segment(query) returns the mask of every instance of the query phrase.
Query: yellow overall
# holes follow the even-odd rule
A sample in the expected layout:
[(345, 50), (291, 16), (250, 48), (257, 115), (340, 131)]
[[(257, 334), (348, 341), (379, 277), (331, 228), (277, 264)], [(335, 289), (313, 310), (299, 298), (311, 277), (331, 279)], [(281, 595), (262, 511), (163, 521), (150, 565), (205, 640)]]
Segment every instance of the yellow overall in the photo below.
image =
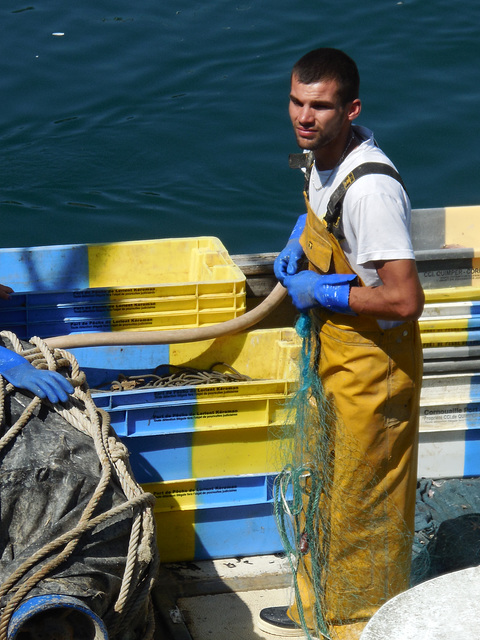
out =
[[(408, 587), (414, 519), (417, 472), (418, 412), (422, 370), (421, 342), (417, 322), (407, 322), (388, 330), (381, 330), (374, 318), (331, 313), (323, 309), (315, 309), (312, 315), (320, 343), (319, 373), (325, 396), (334, 403), (335, 427), (330, 444), (332, 472), (331, 494), (322, 497), (321, 508), (329, 522), (327, 540), (321, 540), (322, 592), (317, 600), (333, 638), (357, 638), (365, 623), (384, 602)], [(325, 223), (314, 214), (307, 201), (307, 222), (301, 241), (311, 269), (321, 273), (354, 273), (335, 237), (327, 231)], [(300, 596), (307, 626), (315, 630), (313, 607), (316, 598), (310, 577), (314, 569), (309, 552), (301, 557), (297, 573)], [(290, 617), (300, 624), (298, 605), (296, 601), (288, 611)]]

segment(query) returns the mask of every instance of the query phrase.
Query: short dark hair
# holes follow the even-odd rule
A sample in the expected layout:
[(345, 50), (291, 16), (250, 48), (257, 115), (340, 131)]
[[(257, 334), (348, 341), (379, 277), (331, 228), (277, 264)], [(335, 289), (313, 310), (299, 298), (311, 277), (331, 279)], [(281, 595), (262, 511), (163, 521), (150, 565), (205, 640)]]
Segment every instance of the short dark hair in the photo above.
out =
[(339, 96), (343, 105), (356, 99), (359, 97), (360, 79), (358, 69), (356, 63), (346, 54), (342, 51), (334, 48), (323, 47), (311, 51), (298, 60), (293, 67), (292, 72), (301, 83), (306, 84), (310, 84), (326, 80), (336, 80), (339, 86)]

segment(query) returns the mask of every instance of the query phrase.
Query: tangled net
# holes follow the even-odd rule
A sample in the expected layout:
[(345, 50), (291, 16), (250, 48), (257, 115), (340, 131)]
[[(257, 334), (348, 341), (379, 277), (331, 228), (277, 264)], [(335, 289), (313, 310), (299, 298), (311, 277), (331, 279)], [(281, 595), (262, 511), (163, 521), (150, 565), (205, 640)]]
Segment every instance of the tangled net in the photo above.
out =
[[(25, 349), (14, 333), (3, 331), (0, 336), (10, 342), (11, 348), (24, 357), (35, 367), (54, 371), (61, 369), (68, 371), (67, 377), (75, 389), (67, 403), (52, 404), (36, 396), (29, 402), (20, 418), (0, 438), (0, 449), (3, 453), (7, 446), (18, 436), (44, 403), (63, 418), (67, 423), (93, 440), (95, 450), (101, 466), (101, 477), (75, 527), (37, 550), (8, 576), (0, 587), (0, 596), (6, 603), (0, 617), (0, 640), (6, 640), (9, 621), (14, 611), (18, 606), (42, 580), (48, 579), (52, 572), (69, 559), (85, 535), (101, 525), (106, 527), (110, 521), (124, 512), (133, 514), (126, 561), (119, 591), (115, 601), (104, 618), (111, 639), (125, 637), (125, 628), (144, 610), (148, 611), (141, 639), (150, 640), (154, 633), (154, 617), (150, 593), (157, 575), (158, 561), (153, 510), (154, 496), (144, 492), (132, 476), (126, 447), (119, 441), (111, 428), (108, 413), (96, 407), (91, 397), (85, 377), (73, 355), (61, 349), (50, 350), (40, 338), (32, 338), (30, 342), (33, 346)], [(98, 514), (98, 505), (111, 482), (119, 484), (126, 500), (122, 503)], [(5, 408), (7, 396), (16, 390), (13, 386), (0, 377), (0, 420), (2, 425), (6, 424)]]
[[(391, 502), (378, 477), (378, 471), (360, 452), (355, 437), (338, 419), (331, 399), (325, 392), (317, 372), (321, 346), (309, 316), (300, 316), (296, 329), (303, 340), (299, 364), (298, 387), (288, 403), (286, 424), (274, 436), (283, 438), (284, 446), (277, 465), (284, 470), (276, 477), (274, 487), (274, 511), (281, 539), (291, 566), (295, 599), (294, 607), (307, 638), (313, 636), (337, 639), (357, 639), (367, 620), (381, 604), (403, 589), (399, 584), (408, 572), (412, 540), (402, 516)], [(310, 585), (306, 596), (305, 584)]]
[(320, 530), (322, 526), (319, 507), (322, 495), (327, 491), (331, 481), (331, 474), (328, 465), (314, 463), (325, 460), (325, 451), (330, 449), (332, 437), (331, 430), (334, 424), (332, 408), (326, 399), (318, 375), (313, 375), (313, 368), (318, 358), (317, 346), (314, 342), (308, 317), (302, 314), (297, 324), (297, 330), (302, 340), (302, 349), (299, 365), (298, 388), (288, 404), (287, 418), (283, 430), (284, 441), (293, 445), (283, 450), (284, 465), (283, 470), (275, 479), (274, 490), (274, 511), (280, 536), (292, 570), (295, 599), (298, 604), (299, 619), (309, 639), (310, 635), (296, 575), (301, 557), (309, 551), (312, 555), (312, 562), (317, 564), (318, 570), (312, 572), (312, 581), (316, 599), (314, 606), (314, 622), (316, 630), (328, 637), (328, 626), (324, 618), (321, 603), (322, 599), (321, 570), (323, 565), (318, 547)]

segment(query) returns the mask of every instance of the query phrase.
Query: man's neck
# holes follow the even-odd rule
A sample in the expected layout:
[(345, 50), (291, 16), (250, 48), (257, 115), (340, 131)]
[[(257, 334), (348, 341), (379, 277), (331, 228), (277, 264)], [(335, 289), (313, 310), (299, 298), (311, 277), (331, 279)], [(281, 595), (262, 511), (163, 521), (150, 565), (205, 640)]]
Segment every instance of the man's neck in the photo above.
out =
[(315, 165), (318, 171), (323, 171), (332, 170), (339, 166), (347, 156), (358, 144), (351, 127), (344, 134), (329, 145), (320, 149), (314, 150), (315, 161)]

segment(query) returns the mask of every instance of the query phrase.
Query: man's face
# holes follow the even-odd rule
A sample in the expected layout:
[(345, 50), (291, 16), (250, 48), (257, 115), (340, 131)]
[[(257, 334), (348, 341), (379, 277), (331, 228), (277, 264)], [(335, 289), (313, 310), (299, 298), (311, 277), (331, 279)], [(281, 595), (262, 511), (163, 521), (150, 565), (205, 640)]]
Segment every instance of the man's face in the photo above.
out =
[(289, 112), (297, 142), (300, 148), (313, 151), (323, 148), (337, 139), (339, 135), (347, 131), (351, 121), (349, 109), (350, 104), (342, 105), (338, 95), (338, 83), (334, 80), (327, 80), (309, 84), (300, 83), (294, 74), (292, 77), (289, 107)]

